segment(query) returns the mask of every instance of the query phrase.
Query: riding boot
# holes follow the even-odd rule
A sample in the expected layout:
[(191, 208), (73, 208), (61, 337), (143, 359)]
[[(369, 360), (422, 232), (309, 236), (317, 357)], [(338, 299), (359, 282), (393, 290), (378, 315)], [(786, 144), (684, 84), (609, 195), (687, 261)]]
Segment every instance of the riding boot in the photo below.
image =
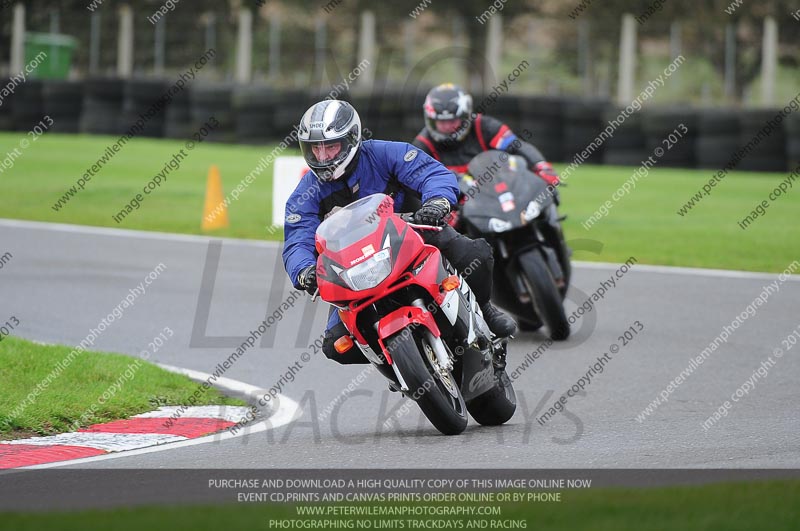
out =
[(507, 337), (513, 335), (517, 329), (515, 321), (503, 312), (497, 309), (490, 301), (487, 301), (480, 305), (484, 320), (492, 332), (499, 337)]

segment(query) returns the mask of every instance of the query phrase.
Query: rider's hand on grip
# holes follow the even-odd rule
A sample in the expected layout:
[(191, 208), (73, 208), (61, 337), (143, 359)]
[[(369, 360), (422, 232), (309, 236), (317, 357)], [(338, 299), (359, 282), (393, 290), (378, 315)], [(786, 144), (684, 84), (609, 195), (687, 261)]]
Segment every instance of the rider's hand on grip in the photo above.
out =
[(414, 216), (414, 220), (417, 224), (439, 226), (444, 225), (444, 219), (450, 212), (450, 203), (447, 199), (439, 197), (431, 199), (424, 203), (420, 209), (415, 212)]
[(315, 295), (317, 288), (316, 266), (312, 266), (305, 267), (298, 275), (298, 284), (311, 295)]
[(546, 161), (540, 161), (534, 165), (533, 169), (534, 173), (550, 185), (552, 186), (556, 186), (560, 184), (559, 177), (550, 163)]

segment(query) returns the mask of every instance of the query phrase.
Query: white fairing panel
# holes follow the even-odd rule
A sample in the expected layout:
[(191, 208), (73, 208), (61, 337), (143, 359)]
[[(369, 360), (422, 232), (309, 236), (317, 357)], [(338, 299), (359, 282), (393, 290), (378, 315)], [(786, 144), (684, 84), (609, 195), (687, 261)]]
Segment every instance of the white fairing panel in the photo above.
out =
[[(475, 303), (473, 294), (467, 283), (462, 279), (460, 290), (464, 295), (466, 299), (468, 306), (472, 308), (471, 314), (474, 315), (475, 309), (477, 308), (477, 304)], [(474, 328), (475, 320), (471, 317), (470, 319), (468, 336), (467, 339), (467, 343), (470, 344), (476, 339), (476, 336)]]
[(447, 293), (441, 307), (450, 324), (455, 324), (458, 315), (459, 305), (459, 298), (456, 291), (454, 290)]

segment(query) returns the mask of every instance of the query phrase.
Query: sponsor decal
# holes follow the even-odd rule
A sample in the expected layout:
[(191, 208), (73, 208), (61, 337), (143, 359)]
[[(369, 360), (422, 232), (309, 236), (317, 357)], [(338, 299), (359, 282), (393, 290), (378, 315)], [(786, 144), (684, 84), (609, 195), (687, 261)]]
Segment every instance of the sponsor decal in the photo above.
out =
[(514, 197), (511, 192), (505, 192), (498, 197), (498, 199), (501, 204), (501, 209), (505, 212), (511, 211), (515, 209)]
[(516, 207), (514, 201), (507, 201), (501, 203), (501, 209), (505, 212), (513, 211)]
[(495, 385), (495, 376), (493, 366), (492, 364), (488, 364), (483, 370), (474, 374), (469, 384), (469, 391), (473, 393), (483, 389), (489, 389)]
[(418, 150), (414, 149), (407, 152), (403, 157), (406, 162), (409, 162), (415, 159), (418, 153)]
[(295, 213), (289, 215), (285, 218), (286, 223), (293, 224), (299, 222), (301, 219), (301, 215)]

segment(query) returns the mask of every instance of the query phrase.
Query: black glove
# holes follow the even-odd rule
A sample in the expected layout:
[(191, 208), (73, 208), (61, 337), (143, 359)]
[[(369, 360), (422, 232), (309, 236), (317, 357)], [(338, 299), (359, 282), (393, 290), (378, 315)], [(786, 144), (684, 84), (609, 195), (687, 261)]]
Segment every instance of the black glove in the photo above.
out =
[(303, 289), (313, 296), (317, 290), (316, 265), (305, 267), (298, 275), (297, 282), (301, 287)]
[(420, 209), (415, 212), (414, 216), (414, 220), (416, 224), (439, 226), (444, 225), (444, 219), (450, 212), (450, 202), (444, 198), (440, 197), (431, 199), (425, 202)]

